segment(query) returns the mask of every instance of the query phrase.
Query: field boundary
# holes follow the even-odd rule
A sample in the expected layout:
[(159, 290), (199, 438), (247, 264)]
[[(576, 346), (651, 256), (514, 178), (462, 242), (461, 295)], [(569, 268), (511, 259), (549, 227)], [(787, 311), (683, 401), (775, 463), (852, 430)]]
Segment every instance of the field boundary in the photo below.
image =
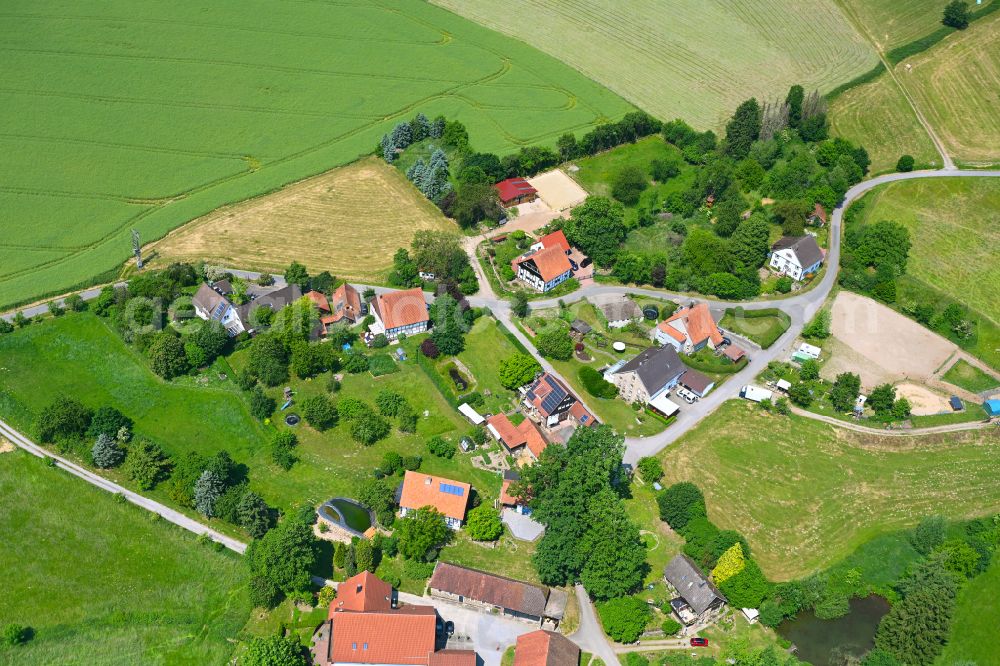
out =
[[(929, 49), (953, 34), (961, 31), (955, 28), (943, 25), (931, 33), (887, 52), (885, 56), (889, 63), (894, 66), (906, 59)], [(990, 4), (978, 10), (970, 12), (969, 19), (969, 25), (980, 19), (984, 18), (1000, 9), (1000, 0), (995, 0)]]

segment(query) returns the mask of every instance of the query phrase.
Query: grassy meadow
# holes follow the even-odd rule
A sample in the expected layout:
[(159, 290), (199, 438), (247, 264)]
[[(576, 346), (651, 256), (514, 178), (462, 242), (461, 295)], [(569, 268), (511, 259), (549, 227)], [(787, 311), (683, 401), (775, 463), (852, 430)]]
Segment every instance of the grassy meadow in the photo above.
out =
[[(149, 0), (76, 3), (43, 0), (9, 6), (0, 30), (4, 53), (0, 148), (7, 157), (0, 168), (0, 204), (8, 231), (0, 241), (0, 306), (63, 290), (115, 271), (131, 253), (129, 229), (138, 229), (146, 242), (224, 205), (242, 201), (370, 154), (385, 131), (419, 111), (463, 121), (477, 149), (504, 152), (532, 143), (551, 143), (564, 131), (583, 131), (598, 122), (618, 119), (631, 105), (564, 64), (531, 47), (418, 0), (386, 0), (374, 3), (279, 3), (274, 0), (223, 0), (206, 5), (156, 3)], [(351, 225), (364, 224), (367, 214), (361, 210)]]
[(943, 380), (974, 393), (980, 393), (1000, 386), (1000, 381), (960, 358), (942, 377)]
[(974, 579), (961, 590), (957, 598), (956, 608), (952, 621), (952, 630), (946, 647), (935, 663), (941, 666), (969, 663), (985, 666), (998, 663), (996, 640), (997, 627), (1000, 626), (1000, 558), (994, 554), (991, 564), (987, 571)]
[(19, 451), (0, 455), (0, 496), (4, 497), (4, 509), (0, 514), (0, 568), (6, 572), (0, 614), (0, 626), (12, 622), (32, 627), (36, 635), (28, 644), (14, 648), (0, 647), (0, 663), (20, 665), (39, 664), (102, 666), (114, 664), (228, 664), (234, 643), (251, 610), (244, 586), (245, 569), (237, 556), (197, 542), (194, 536), (162, 521), (151, 521), (150, 514), (129, 504), (115, 502), (111, 495)]
[(898, 86), (888, 74), (884, 73), (872, 81), (852, 88), (831, 101), (829, 115), (832, 134), (863, 145), (868, 151), (872, 161), (870, 169), (873, 174), (893, 171), (900, 156), (908, 154), (914, 157), (917, 168), (941, 168), (941, 159), (930, 138)]
[(682, 443), (661, 453), (668, 482), (687, 480), (697, 483), (706, 495), (710, 519), (722, 528), (734, 528), (745, 534), (763, 571), (774, 580), (789, 580), (829, 566), (880, 534), (913, 526), (925, 515), (938, 514), (955, 519), (995, 513), (1000, 507), (1000, 487), (994, 482), (1000, 470), (1000, 441), (989, 431), (899, 439), (865, 435), (804, 418), (768, 415), (746, 401), (730, 401), (687, 434)]
[[(270, 504), (285, 510), (296, 505), (317, 505), (334, 496), (355, 496), (358, 483), (369, 477), (387, 451), (423, 456), (422, 471), (471, 483), (486, 503), (498, 496), (501, 480), (498, 474), (473, 467), (472, 458), (483, 453), (458, 453), (451, 460), (430, 455), (426, 440), (439, 435), (456, 444), (472, 427), (451, 405), (430, 374), (436, 367), (416, 363), (420, 336), (405, 341), (409, 360), (396, 364), (397, 372), (374, 378), (371, 374), (345, 374), (334, 400), (349, 396), (372, 403), (378, 391), (387, 387), (405, 395), (418, 415), (416, 434), (401, 433), (395, 426), (388, 437), (367, 448), (351, 439), (346, 423), (321, 433), (303, 423), (294, 429), (299, 441), (295, 453), (301, 460), (286, 472), (272, 463), (268, 443), (275, 428), (286, 428), (277, 414), (272, 425), (263, 425), (250, 416), (241, 393), (230, 379), (219, 379), (219, 371), (230, 376), (246, 363), (246, 352), (238, 351), (200, 376), (164, 382), (102, 320), (86, 312), (43, 321), (0, 337), (3, 383), (0, 387), (0, 417), (29, 434), (36, 414), (58, 394), (74, 395), (91, 408), (110, 404), (135, 420), (136, 433), (158, 442), (173, 458), (193, 449), (208, 455), (225, 448), (237, 463), (247, 465), (250, 484)], [(491, 409), (513, 402), (496, 377), (496, 363), (516, 350), (491, 319), (481, 318), (467, 339), (467, 349), (459, 358), (472, 373), (476, 391), (491, 390)], [(503, 572), (508, 567), (527, 568), (531, 548), (507, 538), (494, 550), (459, 540), (444, 551), (446, 559)], [(280, 405), (283, 385), (291, 386), (298, 404), (311, 395), (327, 392), (328, 374), (314, 379), (290, 378), (287, 383), (267, 391)], [(210, 520), (185, 512), (221, 530), (245, 538), (237, 529), (217, 519)], [(144, 493), (169, 505), (174, 505), (162, 485)], [(125, 485), (131, 484), (113, 469), (101, 473)], [(438, 381), (447, 388), (446, 373)]]
[(719, 129), (741, 101), (754, 95), (760, 99), (783, 97), (793, 82), (824, 92), (872, 68), (877, 62), (875, 51), (853, 27), (833, 0), (790, 3), (777, 0), (747, 0), (735, 3), (722, 0), (694, 3), (680, 1), (632, 0), (611, 3), (588, 0), (572, 3), (549, 0), (496, 3), (489, 0), (433, 0), (437, 4), (494, 29), (512, 35), (560, 59), (654, 115), (664, 119), (683, 118), (701, 129)]
[(920, 280), (1000, 323), (1000, 305), (996, 298), (996, 285), (1000, 283), (1000, 261), (997, 256), (1000, 245), (1000, 182), (986, 178), (950, 178), (906, 181), (880, 187), (870, 195), (863, 213), (863, 221), (869, 223), (892, 219), (909, 229), (912, 244), (907, 265), (907, 275)]
[(938, 44), (896, 66), (896, 73), (942, 141), (950, 154), (957, 162), (990, 164), (1000, 162), (1000, 115), (996, 111), (1000, 96), (1000, 12), (971, 23), (967, 30), (953, 34)]
[(174, 231), (152, 246), (156, 256), (154, 265), (203, 260), (224, 265), (280, 274), (293, 260), (304, 264), (312, 275), (327, 270), (338, 277), (367, 283), (383, 283), (391, 266), (393, 253), (400, 247), (408, 247), (418, 230), (458, 230), (455, 226), (398, 171), (379, 159), (371, 157), (295, 184), (269, 195), (215, 211)]

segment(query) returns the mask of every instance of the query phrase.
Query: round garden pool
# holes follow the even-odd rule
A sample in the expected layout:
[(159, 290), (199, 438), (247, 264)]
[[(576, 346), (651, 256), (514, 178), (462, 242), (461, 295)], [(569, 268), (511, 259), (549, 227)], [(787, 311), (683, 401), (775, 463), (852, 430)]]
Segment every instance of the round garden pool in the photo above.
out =
[(320, 506), (317, 510), (317, 515), (321, 518), (361, 537), (374, 523), (373, 513), (367, 508), (355, 501), (347, 498), (333, 498)]
[(291, 426), (295, 426), (300, 422), (300, 418), (298, 415), (293, 413), (294, 414), (289, 414), (284, 418), (286, 425)]

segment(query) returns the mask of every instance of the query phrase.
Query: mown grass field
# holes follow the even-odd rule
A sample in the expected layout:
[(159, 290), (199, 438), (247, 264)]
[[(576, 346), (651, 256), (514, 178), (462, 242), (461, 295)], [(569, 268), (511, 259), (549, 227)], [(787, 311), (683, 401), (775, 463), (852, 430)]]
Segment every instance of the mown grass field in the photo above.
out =
[(831, 133), (863, 145), (868, 151), (872, 161), (870, 168), (872, 173), (895, 171), (895, 166), (900, 156), (908, 154), (913, 156), (918, 168), (941, 168), (941, 159), (932, 142), (900, 89), (888, 74), (884, 73), (873, 81), (850, 89), (833, 100), (830, 106)]
[[(838, 0), (845, 9), (853, 14), (883, 51), (888, 51), (918, 39), (942, 27), (941, 21), (943, 10), (950, 0), (907, 0), (903, 2), (886, 2), (882, 0)], [(975, 2), (969, 2), (973, 10), (980, 9)], [(982, 7), (986, 5), (992, 0), (984, 0)]]
[(860, 434), (800, 417), (774, 417), (743, 401), (729, 401), (690, 432), (679, 446), (670, 447), (661, 455), (668, 482), (687, 480), (697, 483), (706, 495), (710, 519), (721, 527), (737, 529), (745, 534), (762, 569), (772, 580), (789, 580), (832, 565), (877, 535), (915, 525), (924, 515), (939, 514), (955, 519), (995, 513), (1000, 507), (1000, 487), (994, 482), (1000, 470), (1000, 441), (992, 431), (958, 433), (901, 440)]
[(433, 0), (440, 5), (494, 29), (512, 35), (560, 59), (654, 115), (664, 119), (683, 118), (699, 128), (720, 128), (739, 103), (749, 97), (783, 99), (789, 85), (796, 83), (826, 91), (870, 69), (877, 63), (874, 50), (852, 26), (833, 0), (788, 3), (777, 0), (713, 0), (693, 4), (676, 0), (629, 0), (615, 3), (581, 0), (569, 3), (557, 0), (494, 2), (487, 0)]
[(98, 666), (117, 664), (228, 664), (235, 639), (252, 611), (245, 589), (245, 570), (238, 556), (196, 542), (194, 536), (162, 521), (153, 522), (150, 514), (129, 504), (119, 504), (110, 495), (21, 451), (0, 455), (0, 496), (4, 497), (4, 508), (0, 515), (0, 567), (4, 572), (3, 601), (0, 605), (0, 625), (14, 622), (34, 628), (35, 636), (28, 644), (14, 648), (0, 647), (0, 661), (6, 664), (56, 664)]
[(728, 309), (718, 324), (725, 330), (734, 332), (755, 342), (765, 349), (770, 347), (790, 326), (790, 317), (780, 311), (765, 316), (745, 317), (737, 309)]
[(896, 66), (896, 72), (955, 161), (973, 163), (995, 163), (1000, 161), (1000, 115), (996, 112), (1000, 99), (1000, 14), (995, 13), (971, 24), (967, 30), (951, 35), (940, 43)]
[(370, 283), (384, 282), (395, 252), (399, 247), (409, 247), (415, 233), (420, 230), (451, 230), (457, 232), (457, 228), (398, 171), (379, 159), (371, 157), (290, 186), (275, 193), (216, 211), (173, 232), (153, 245), (156, 266), (177, 261), (193, 262), (200, 259), (226, 266), (280, 273), (294, 260), (304, 264), (312, 274), (326, 270), (339, 277)]
[[(564, 64), (531, 47), (418, 0), (291, 4), (265, 0), (163, 5), (148, 0), (74, 3), (45, 1), (6, 3), (0, 23), (5, 78), (0, 97), (0, 149), (6, 157), (0, 169), (0, 202), (6, 232), (0, 242), (0, 306), (69, 288), (115, 270), (131, 254), (129, 230), (136, 227), (148, 243), (189, 220), (351, 161), (372, 151), (385, 130), (420, 111), (431, 117), (441, 114), (465, 122), (477, 149), (504, 152), (531, 143), (551, 143), (564, 131), (583, 131), (599, 121), (618, 119), (631, 105)], [(366, 224), (365, 214), (354, 225)]]
[(996, 285), (1000, 283), (1000, 182), (986, 178), (950, 178), (905, 181), (884, 186), (875, 190), (864, 210), (864, 221), (870, 223), (883, 220), (894, 220), (909, 229), (912, 244), (907, 265), (907, 274), (926, 283), (987, 316), (995, 322), (1000, 322), (1000, 305), (996, 297)]
[(1000, 381), (991, 376), (964, 360), (960, 359), (942, 376), (943, 380), (975, 393), (986, 391), (1000, 386)]

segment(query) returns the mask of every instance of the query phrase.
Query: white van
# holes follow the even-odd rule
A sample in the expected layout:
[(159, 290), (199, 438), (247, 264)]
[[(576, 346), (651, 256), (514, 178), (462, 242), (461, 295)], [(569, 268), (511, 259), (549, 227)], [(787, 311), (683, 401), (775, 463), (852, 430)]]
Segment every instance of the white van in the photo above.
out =
[(698, 400), (697, 396), (693, 393), (687, 389), (683, 387), (678, 387), (676, 391), (677, 396), (683, 398), (688, 404), (692, 404)]

